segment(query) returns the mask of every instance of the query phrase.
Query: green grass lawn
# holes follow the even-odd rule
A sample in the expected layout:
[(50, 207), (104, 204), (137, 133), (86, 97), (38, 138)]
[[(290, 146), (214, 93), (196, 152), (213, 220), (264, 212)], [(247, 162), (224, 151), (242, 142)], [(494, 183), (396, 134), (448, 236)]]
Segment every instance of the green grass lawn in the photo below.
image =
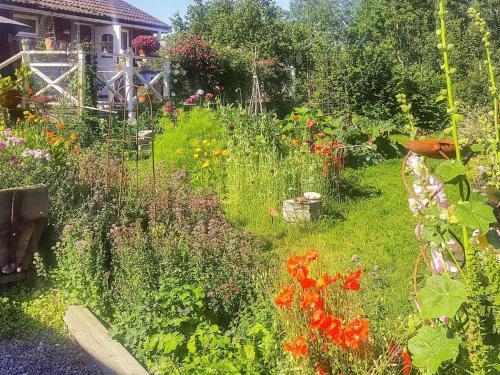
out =
[(272, 238), (277, 254), (284, 261), (288, 256), (302, 253), (313, 246), (322, 254), (322, 269), (331, 273), (353, 269), (361, 265), (365, 270), (365, 289), (362, 294), (367, 314), (373, 319), (386, 322), (378, 329), (385, 330), (393, 329), (401, 325), (397, 321), (399, 317), (406, 317), (414, 309), (411, 300), (412, 273), (418, 250), (418, 246), (414, 234), (415, 222), (407, 206), (407, 196), (401, 181), (401, 160), (391, 160), (372, 167), (346, 171), (345, 176), (351, 188), (347, 188), (347, 200), (335, 207), (335, 218), (328, 218), (317, 223), (304, 226), (288, 225), (278, 221), (271, 223), (271, 218), (248, 221), (238, 215), (245, 216), (243, 207), (239, 210), (229, 209), (231, 219), (236, 222), (247, 222), (246, 229), (268, 238)]

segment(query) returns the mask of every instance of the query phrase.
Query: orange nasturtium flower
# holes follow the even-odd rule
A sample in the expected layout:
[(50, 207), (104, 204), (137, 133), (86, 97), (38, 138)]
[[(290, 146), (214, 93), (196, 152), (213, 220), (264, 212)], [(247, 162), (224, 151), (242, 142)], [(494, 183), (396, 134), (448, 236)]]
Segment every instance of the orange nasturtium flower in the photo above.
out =
[(307, 358), (308, 354), (308, 348), (307, 343), (304, 337), (300, 336), (295, 339), (293, 344), (285, 343), (284, 348), (285, 351), (287, 351), (291, 352), (293, 356), (298, 357), (303, 356), (301, 357)]
[(352, 321), (347, 323), (345, 327), (344, 334), (344, 341), (343, 346), (347, 348), (359, 348), (362, 342), (368, 337), (369, 333), (369, 324), (367, 319), (357, 318)]
[(344, 284), (343, 286), (345, 290), (358, 291), (360, 288), (360, 280), (362, 276), (362, 270), (360, 269), (356, 271), (345, 276), (344, 277)]
[(72, 148), (72, 152), (73, 154), (77, 154), (79, 150), (78, 147), (77, 148), (76, 146)]
[(63, 130), (65, 127), (64, 123), (60, 123), (58, 124), (57, 124), (56, 128), (59, 130)]
[(275, 299), (275, 304), (280, 307), (284, 307), (291, 306), (293, 302), (294, 294), (294, 285), (290, 285), (283, 288), (281, 290), (278, 294)]
[(321, 277), (319, 278), (316, 284), (316, 287), (320, 290), (324, 289), (325, 288), (334, 283), (342, 277), (343, 276), (339, 273), (333, 277), (332, 277), (327, 273), (326, 273)]
[(31, 115), (27, 115), (29, 116), (27, 117), (29, 121), (34, 121), (36, 119), (36, 115), (32, 114), (29, 114)]
[(317, 292), (313, 290), (308, 290), (303, 293), (301, 301), (300, 306), (303, 309), (323, 309), (324, 305), (323, 300), (320, 294)]

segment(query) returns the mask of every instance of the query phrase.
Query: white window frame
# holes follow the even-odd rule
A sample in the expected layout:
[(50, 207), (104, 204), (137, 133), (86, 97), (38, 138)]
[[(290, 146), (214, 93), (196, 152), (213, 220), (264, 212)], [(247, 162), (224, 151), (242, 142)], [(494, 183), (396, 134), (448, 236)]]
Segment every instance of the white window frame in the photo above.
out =
[(38, 16), (24, 14), (16, 13), (14, 14), (13, 15), (13, 20), (17, 21), (22, 23), (22, 19), (26, 19), (33, 20), (36, 22), (36, 32), (34, 33), (23, 31), (18, 32), (17, 35), (20, 36), (24, 36), (37, 37), (39, 33), (39, 25), (40, 21)]
[[(122, 27), (121, 31), (120, 40), (120, 49), (122, 54), (126, 52), (126, 50), (130, 47), (131, 39), (131, 33), (129, 29), (123, 29)], [(123, 34), (127, 34), (127, 49), (123, 50)]]

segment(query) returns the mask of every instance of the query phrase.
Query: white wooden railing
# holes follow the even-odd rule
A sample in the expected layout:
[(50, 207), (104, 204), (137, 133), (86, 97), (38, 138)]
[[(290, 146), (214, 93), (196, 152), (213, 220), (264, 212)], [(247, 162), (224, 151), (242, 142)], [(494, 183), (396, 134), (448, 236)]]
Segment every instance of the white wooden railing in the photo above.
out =
[[(136, 56), (129, 50), (125, 54), (105, 55), (123, 62), (122, 66), (117, 65), (116, 70), (111, 72), (103, 70), (97, 64), (97, 79), (107, 91), (108, 97), (112, 99), (113, 103), (119, 102), (132, 113), (137, 99), (136, 86), (144, 86), (150, 95), (160, 100), (168, 98), (171, 92), (170, 87), (171, 65), (170, 59), (158, 57), (144, 57)], [(85, 108), (84, 92), (86, 55), (83, 51), (72, 52), (60, 51), (40, 51), (28, 50), (27, 46), (23, 44), (23, 50), (0, 64), (0, 70), (20, 60), (32, 73), (43, 81), (43, 87), (33, 95), (42, 95), (53, 89), (61, 96), (70, 100), (73, 105), (80, 109)], [(78, 87), (76, 96), (63, 87), (62, 82), (74, 73), (77, 75)], [(56, 56), (67, 57), (67, 62), (37, 62), (34, 56)], [(53, 79), (41, 70), (48, 68), (57, 68), (63, 73), (57, 77)], [(156, 73), (153, 78), (149, 80), (144, 77), (143, 71)], [(161, 66), (161, 68), (149, 66), (149, 62), (155, 62), (155, 66)], [(23, 107), (27, 104), (23, 101)]]

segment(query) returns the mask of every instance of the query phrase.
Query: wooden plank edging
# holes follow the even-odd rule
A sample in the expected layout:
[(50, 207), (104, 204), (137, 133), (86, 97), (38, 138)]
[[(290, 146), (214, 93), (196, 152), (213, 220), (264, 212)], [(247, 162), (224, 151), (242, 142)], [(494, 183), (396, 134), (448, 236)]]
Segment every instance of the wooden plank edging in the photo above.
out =
[(114, 340), (109, 336), (108, 331), (102, 324), (88, 309), (81, 306), (70, 306), (67, 310), (63, 318), (71, 334), (85, 351), (90, 355), (103, 375), (148, 375), (148, 373), (139, 363), (121, 344)]

